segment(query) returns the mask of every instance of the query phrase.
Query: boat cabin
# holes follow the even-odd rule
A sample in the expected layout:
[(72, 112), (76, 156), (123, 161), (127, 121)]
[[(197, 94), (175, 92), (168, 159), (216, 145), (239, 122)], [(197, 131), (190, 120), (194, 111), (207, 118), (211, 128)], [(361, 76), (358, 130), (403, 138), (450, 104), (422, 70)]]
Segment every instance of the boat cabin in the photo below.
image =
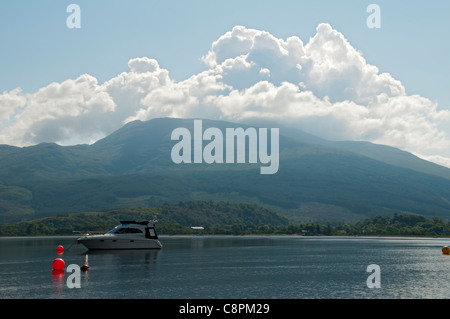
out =
[(154, 224), (152, 224), (148, 221), (120, 221), (121, 224), (117, 226), (108, 232), (106, 233), (109, 234), (119, 235), (122, 234), (136, 234), (136, 235), (140, 234), (145, 235), (145, 238), (154, 239), (158, 239), (158, 237), (155, 229)]

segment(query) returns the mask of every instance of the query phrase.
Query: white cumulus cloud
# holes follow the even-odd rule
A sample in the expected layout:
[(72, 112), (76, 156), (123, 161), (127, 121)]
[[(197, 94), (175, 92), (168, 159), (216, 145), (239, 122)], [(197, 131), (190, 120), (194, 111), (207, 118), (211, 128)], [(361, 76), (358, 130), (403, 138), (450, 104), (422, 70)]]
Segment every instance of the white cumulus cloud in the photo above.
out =
[(8, 92), (3, 92), (0, 96), (0, 121), (9, 119), (16, 111), (18, 107), (24, 106), (26, 102), (26, 98), (21, 94), (22, 90), (18, 88)]
[(427, 98), (417, 95), (407, 95), (403, 84), (387, 73), (381, 73), (377, 67), (368, 63), (360, 52), (350, 44), (344, 35), (323, 22), (316, 28), (316, 33), (306, 44), (296, 36), (280, 39), (265, 31), (238, 26), (218, 38), (202, 58), (208, 69), (179, 82), (170, 78), (169, 71), (160, 67), (158, 61), (147, 57), (131, 58), (128, 63), (129, 70), (117, 75), (100, 85), (93, 76), (85, 75), (59, 83), (52, 83), (31, 94), (23, 94), (19, 88), (0, 95), (0, 143), (24, 145), (42, 142), (55, 142), (66, 144), (74, 141), (89, 142), (110, 133), (128, 121), (145, 120), (160, 117), (194, 117), (242, 121), (259, 119), (276, 121), (330, 139), (366, 140), (401, 148), (441, 163), (448, 163), (450, 141), (445, 130), (450, 120), (450, 111), (440, 109)]
[(108, 112), (114, 112), (115, 103), (102, 87), (98, 85), (97, 81), (94, 77), (87, 75), (82, 75), (74, 80), (69, 79), (61, 83), (54, 82), (32, 94), (17, 95), (16, 99), (21, 100), (22, 110), (11, 118), (10, 124), (3, 128), (0, 137), (0, 141), (5, 144), (20, 145), (29, 145), (44, 142), (61, 142), (70, 141), (75, 135), (84, 138), (89, 138), (92, 132), (100, 131), (109, 124), (101, 120), (101, 115)]

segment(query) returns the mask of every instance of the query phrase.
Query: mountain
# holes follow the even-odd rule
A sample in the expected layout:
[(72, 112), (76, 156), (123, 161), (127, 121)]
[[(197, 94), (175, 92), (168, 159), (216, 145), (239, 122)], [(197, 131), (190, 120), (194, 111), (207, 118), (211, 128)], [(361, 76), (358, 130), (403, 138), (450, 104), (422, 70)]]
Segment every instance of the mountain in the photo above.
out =
[[(422, 160), (409, 153), (385, 146), (362, 142), (343, 142), (327, 141), (297, 130), (280, 127), (279, 146), (279, 170), (274, 174), (261, 174), (260, 168), (267, 165), (260, 162), (239, 164), (173, 163), (171, 156), (172, 148), (180, 141), (171, 139), (172, 132), (177, 128), (184, 128), (194, 133), (194, 119), (161, 118), (143, 122), (137, 121), (129, 123), (110, 135), (91, 145), (81, 145), (65, 147), (54, 144), (42, 144), (22, 148), (0, 145), (0, 222), (8, 222), (90, 211), (106, 211), (115, 209), (152, 207), (164, 204), (201, 200), (257, 204), (277, 212), (296, 222), (316, 221), (331, 222), (354, 221), (379, 215), (392, 215), (396, 213), (411, 213), (448, 219), (450, 215), (450, 170)], [(208, 128), (216, 128), (225, 134), (227, 128), (250, 128), (246, 125), (221, 121), (203, 120), (203, 132)], [(203, 141), (203, 148), (211, 142)], [(248, 162), (249, 150), (247, 146), (246, 153)], [(269, 129), (276, 126), (261, 126)], [(193, 135), (191, 141), (194, 146)]]
[[(345, 150), (377, 160), (392, 165), (411, 169), (420, 172), (450, 179), (450, 169), (442, 166), (422, 159), (408, 152), (389, 146), (371, 143), (364, 141), (331, 141), (307, 133), (299, 129), (287, 127), (282, 127), (283, 133), (286, 136), (305, 143), (316, 144), (338, 149)], [(280, 124), (268, 121), (264, 122), (259, 121), (252, 124), (257, 125), (268, 125), (280, 127)]]

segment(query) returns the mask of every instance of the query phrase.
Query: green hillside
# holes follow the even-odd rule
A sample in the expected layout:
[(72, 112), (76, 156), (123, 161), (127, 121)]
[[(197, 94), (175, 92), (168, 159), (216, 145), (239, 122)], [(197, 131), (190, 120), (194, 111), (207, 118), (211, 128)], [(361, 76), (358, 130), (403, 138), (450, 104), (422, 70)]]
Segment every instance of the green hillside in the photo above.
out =
[[(176, 142), (171, 140), (171, 132), (178, 127), (193, 128), (193, 120), (164, 118), (143, 122), (132, 122), (95, 144), (64, 147), (53, 144), (43, 144), (22, 148), (0, 146), (0, 223), (11, 222), (89, 211), (105, 212), (119, 209), (156, 207), (165, 203), (172, 204), (191, 201), (206, 201), (256, 204), (275, 211), (296, 222), (330, 221), (355, 221), (376, 216), (389, 216), (406, 213), (440, 217), (446, 220), (450, 218), (450, 179), (436, 175), (440, 171), (447, 172), (447, 168), (437, 167), (439, 171), (429, 171), (430, 167), (436, 167), (407, 153), (390, 148), (388, 154), (381, 154), (389, 148), (371, 144), (353, 144), (354, 151), (349, 150), (348, 143), (320, 144), (320, 139), (280, 128), (280, 163), (278, 173), (271, 175), (260, 175), (260, 164), (174, 164), (171, 159), (171, 150)], [(203, 120), (204, 129), (215, 126), (223, 131), (228, 127), (245, 127), (244, 125), (226, 122)], [(410, 160), (402, 167), (401, 156), (407, 156)]]
[(410, 153), (390, 146), (375, 144), (363, 141), (331, 141), (319, 138), (306, 133), (298, 129), (286, 128), (282, 128), (285, 135), (299, 141), (307, 143), (320, 145), (342, 150), (346, 150), (384, 163), (420, 172), (450, 179), (450, 169), (422, 159)]

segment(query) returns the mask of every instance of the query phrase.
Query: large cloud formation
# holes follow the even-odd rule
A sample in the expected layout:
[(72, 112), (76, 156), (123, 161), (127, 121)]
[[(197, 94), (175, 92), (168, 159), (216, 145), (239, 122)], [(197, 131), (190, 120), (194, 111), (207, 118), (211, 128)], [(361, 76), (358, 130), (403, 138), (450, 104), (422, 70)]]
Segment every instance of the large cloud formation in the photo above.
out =
[(440, 109), (428, 99), (418, 95), (407, 95), (402, 83), (387, 73), (381, 73), (377, 67), (367, 63), (363, 56), (342, 35), (328, 24), (318, 25), (316, 34), (305, 45), (299, 37), (280, 39), (264, 31), (237, 26), (217, 39), (203, 58), (207, 70), (178, 82), (171, 79), (167, 70), (161, 68), (156, 60), (146, 57), (130, 59), (129, 70), (101, 84), (91, 75), (81, 75), (78, 79), (51, 84), (32, 94), (23, 94), (19, 88), (0, 95), (0, 143), (23, 146), (43, 142), (66, 144), (77, 142), (89, 143), (112, 132), (127, 122), (162, 117), (206, 118), (239, 121), (270, 119), (333, 140), (364, 140), (405, 149), (444, 165), (450, 165), (447, 159), (450, 155), (441, 154), (450, 147), (450, 141), (443, 129), (450, 119), (450, 111)]

